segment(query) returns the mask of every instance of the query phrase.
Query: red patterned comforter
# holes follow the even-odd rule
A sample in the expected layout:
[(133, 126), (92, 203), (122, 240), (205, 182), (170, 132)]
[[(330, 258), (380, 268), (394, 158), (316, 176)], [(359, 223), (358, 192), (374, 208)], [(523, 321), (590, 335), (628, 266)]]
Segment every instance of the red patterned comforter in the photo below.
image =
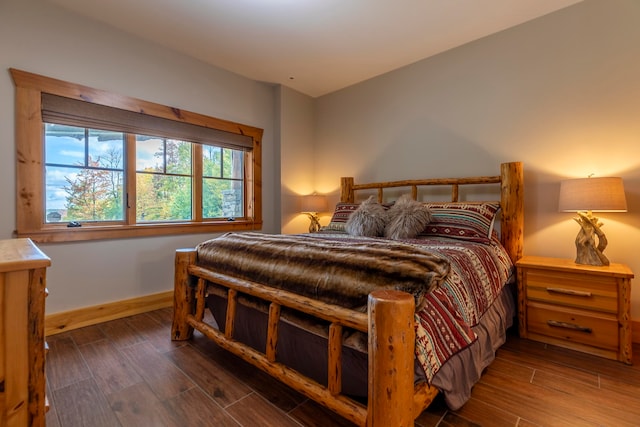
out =
[(470, 345), (477, 337), (471, 328), (478, 324), (482, 316), (495, 300), (513, 273), (513, 266), (506, 252), (497, 241), (489, 245), (471, 242), (432, 238), (427, 240), (410, 240), (411, 243), (427, 248), (434, 253), (442, 255), (451, 262), (450, 274), (439, 288), (428, 294), (425, 308), (416, 314), (416, 355), (425, 372), (428, 381), (430, 381), (443, 364), (453, 355)]
[[(497, 239), (490, 244), (436, 237), (425, 237), (418, 239), (402, 240), (402, 242), (417, 246), (450, 261), (450, 272), (443, 283), (435, 290), (427, 294), (425, 307), (416, 313), (416, 356), (424, 370), (428, 383), (448, 359), (474, 342), (478, 338), (471, 328), (477, 325), (482, 316), (496, 299), (513, 274), (513, 265), (507, 253)], [(365, 240), (368, 238), (356, 237), (345, 234), (320, 234), (311, 235), (318, 238), (335, 239)]]
[[(472, 344), (477, 338), (472, 328), (477, 325), (482, 316), (496, 299), (511, 276), (513, 268), (511, 261), (501, 245), (496, 240), (489, 244), (435, 237), (424, 237), (419, 239), (402, 240), (401, 244), (403, 248), (415, 246), (425, 250), (415, 252), (426, 252), (447, 260), (450, 266), (449, 273), (439, 287), (424, 296), (425, 306), (415, 314), (416, 322), (416, 357), (423, 368), (428, 383), (446, 362), (454, 355)], [(310, 240), (355, 244), (371, 244), (380, 245), (384, 239), (351, 236), (345, 233), (333, 234), (323, 233), (305, 235), (303, 238)], [(199, 263), (211, 266), (224, 266), (225, 272), (229, 267), (224, 260), (211, 260), (207, 257), (219, 256), (219, 249), (204, 251), (200, 246), (206, 246), (208, 242), (199, 245)], [(281, 262), (284, 255), (279, 252), (274, 261)], [(233, 249), (230, 254), (235, 257), (243, 251)], [(273, 259), (276, 252), (268, 251), (267, 259)]]

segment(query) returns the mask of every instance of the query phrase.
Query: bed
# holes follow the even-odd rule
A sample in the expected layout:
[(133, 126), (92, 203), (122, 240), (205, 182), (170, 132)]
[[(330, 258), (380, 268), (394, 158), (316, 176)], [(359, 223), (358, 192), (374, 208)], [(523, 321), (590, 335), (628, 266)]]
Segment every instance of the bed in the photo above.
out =
[[(500, 165), (500, 174), (493, 176), (426, 179), (356, 184), (353, 178), (341, 178), (341, 199), (329, 225), (319, 233), (304, 235), (268, 235), (256, 233), (231, 233), (201, 243), (198, 247), (176, 250), (172, 340), (190, 340), (195, 329), (221, 346), (333, 411), (361, 426), (413, 425), (413, 421), (441, 392), (452, 410), (463, 405), (482, 372), (492, 360), (515, 316), (513, 266), (523, 253), (523, 166), (519, 161)], [(398, 212), (401, 199), (407, 199), (407, 206), (426, 205), (432, 214), (424, 230), (417, 234), (392, 233), (390, 238), (354, 233), (353, 218), (347, 233), (344, 227), (351, 216), (362, 214), (364, 202)], [(499, 200), (470, 202), (459, 200), (475, 190), (487, 195), (486, 187), (496, 187)], [(429, 202), (431, 193), (442, 194), (444, 188), (449, 196), (447, 201)], [(385, 205), (387, 196), (397, 199), (395, 204)], [(406, 224), (407, 218), (399, 214), (401, 224)], [(375, 197), (359, 197), (373, 192)]]

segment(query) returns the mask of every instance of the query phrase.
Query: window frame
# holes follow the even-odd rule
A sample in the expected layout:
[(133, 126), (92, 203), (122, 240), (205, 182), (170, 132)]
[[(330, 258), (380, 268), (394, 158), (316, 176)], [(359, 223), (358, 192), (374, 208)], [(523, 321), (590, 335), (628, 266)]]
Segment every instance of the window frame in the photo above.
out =
[[(263, 129), (212, 117), (73, 83), (47, 77), (11, 68), (10, 72), (15, 85), (16, 199), (16, 237), (28, 237), (38, 243), (93, 240), (233, 231), (260, 230), (262, 226), (262, 203), (261, 152)], [(244, 171), (246, 217), (231, 221), (223, 219), (210, 220), (202, 218), (202, 200), (198, 196), (193, 199), (193, 217), (191, 221), (172, 222), (136, 223), (135, 208), (135, 182), (125, 178), (125, 224), (101, 223), (83, 223), (82, 227), (68, 227), (64, 224), (47, 223), (44, 210), (45, 175), (44, 139), (42, 113), (42, 93), (46, 93), (172, 120), (251, 137), (252, 149), (245, 152)], [(127, 161), (125, 165), (125, 176), (135, 176), (136, 168), (135, 161)], [(125, 144), (125, 158), (135, 159), (135, 144)], [(202, 184), (198, 178), (193, 184), (197, 194), (201, 194)], [(195, 143), (196, 151), (203, 146), (199, 143)]]

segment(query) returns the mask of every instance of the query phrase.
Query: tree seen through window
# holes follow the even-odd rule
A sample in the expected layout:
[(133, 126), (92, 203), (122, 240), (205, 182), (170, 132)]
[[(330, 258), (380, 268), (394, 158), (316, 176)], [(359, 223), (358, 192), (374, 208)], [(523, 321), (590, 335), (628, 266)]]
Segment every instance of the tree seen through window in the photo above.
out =
[[(126, 134), (115, 132), (52, 124), (45, 124), (46, 189), (46, 222), (77, 222), (123, 221), (126, 196), (124, 188), (124, 156), (126, 144)], [(193, 219), (193, 180), (198, 178), (194, 176), (193, 154), (195, 143), (144, 135), (135, 135), (135, 158), (136, 220), (141, 222), (174, 221), (189, 221)], [(243, 151), (208, 145), (202, 145), (202, 218), (232, 218), (244, 216)]]

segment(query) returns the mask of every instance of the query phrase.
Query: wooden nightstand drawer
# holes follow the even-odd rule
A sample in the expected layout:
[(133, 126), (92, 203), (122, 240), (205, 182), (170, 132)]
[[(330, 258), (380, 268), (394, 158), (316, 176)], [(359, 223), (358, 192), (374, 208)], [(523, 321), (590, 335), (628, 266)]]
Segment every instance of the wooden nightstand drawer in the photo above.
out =
[(600, 277), (593, 277), (582, 274), (544, 271), (532, 269), (525, 272), (527, 300), (539, 301), (592, 310), (614, 313), (618, 313), (618, 292), (617, 283), (614, 278)]
[(608, 266), (593, 266), (576, 264), (574, 260), (531, 256), (526, 256), (517, 261), (518, 277), (518, 300), (519, 332), (521, 337), (535, 340), (625, 362), (631, 365), (632, 355), (630, 303), (631, 280), (635, 274), (624, 264), (612, 264)]
[(596, 313), (587, 311), (531, 302), (528, 306), (528, 320), (529, 332), (609, 350), (615, 351), (619, 348), (618, 325), (616, 316), (600, 313)]

